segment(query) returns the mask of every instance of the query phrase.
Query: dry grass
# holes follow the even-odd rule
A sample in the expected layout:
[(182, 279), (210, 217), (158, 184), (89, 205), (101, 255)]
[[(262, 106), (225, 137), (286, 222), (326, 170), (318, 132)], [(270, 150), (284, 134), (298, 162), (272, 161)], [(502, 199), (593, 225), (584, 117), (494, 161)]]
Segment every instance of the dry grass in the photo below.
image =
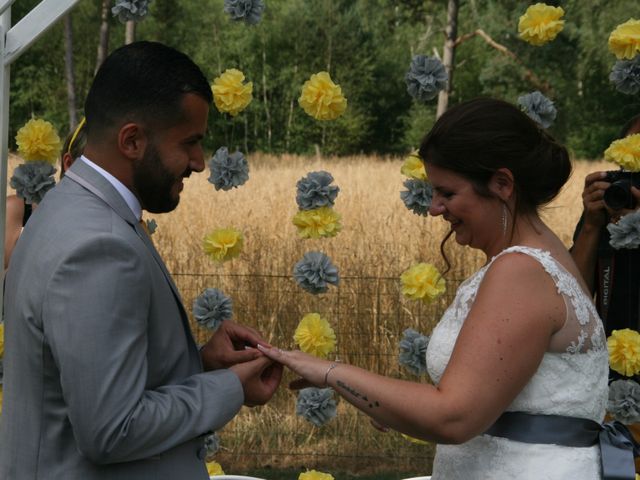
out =
[[(194, 299), (205, 287), (219, 287), (233, 298), (235, 319), (256, 327), (274, 344), (291, 348), (293, 331), (304, 312), (319, 311), (331, 321), (339, 338), (338, 355), (345, 360), (386, 375), (409, 378), (397, 365), (397, 345), (404, 329), (411, 327), (428, 334), (455, 292), (457, 282), (476, 270), (485, 260), (480, 253), (459, 247), (451, 240), (447, 249), (454, 268), (448, 275), (448, 293), (434, 305), (427, 306), (408, 301), (399, 294), (397, 277), (415, 261), (428, 261), (444, 267), (438, 248), (447, 228), (440, 218), (422, 218), (407, 211), (399, 197), (403, 179), (399, 171), (402, 159), (358, 156), (336, 159), (252, 155), (249, 183), (230, 192), (217, 192), (207, 181), (207, 173), (192, 176), (187, 182), (179, 207), (173, 213), (155, 217), (159, 227), (153, 238), (181, 290), (188, 310)], [(217, 457), (227, 471), (241, 472), (256, 466), (315, 468), (331, 471), (348, 469), (355, 472), (383, 470), (412, 473), (429, 472), (433, 447), (411, 444), (396, 434), (381, 435), (370, 427), (365, 417), (344, 402), (340, 403), (338, 417), (323, 428), (317, 428), (295, 416), (295, 396), (282, 388), (268, 406), (245, 410), (221, 432), (224, 447)], [(343, 230), (334, 239), (300, 240), (290, 220), (297, 210), (295, 196), (297, 179), (314, 170), (330, 170), (341, 190), (335, 208), (342, 216)], [(584, 176), (591, 171), (610, 168), (606, 163), (576, 162), (573, 177), (557, 200), (542, 215), (568, 247), (582, 207), (580, 198)], [(313, 296), (302, 291), (290, 277), (294, 263), (308, 250), (321, 250), (328, 254), (341, 271), (341, 286), (324, 295)], [(221, 265), (215, 264), (202, 253), (202, 236), (216, 228), (233, 226), (245, 234), (245, 248), (241, 257)], [(204, 341), (209, 334), (193, 325), (198, 339)], [(17, 163), (13, 158), (9, 170)]]

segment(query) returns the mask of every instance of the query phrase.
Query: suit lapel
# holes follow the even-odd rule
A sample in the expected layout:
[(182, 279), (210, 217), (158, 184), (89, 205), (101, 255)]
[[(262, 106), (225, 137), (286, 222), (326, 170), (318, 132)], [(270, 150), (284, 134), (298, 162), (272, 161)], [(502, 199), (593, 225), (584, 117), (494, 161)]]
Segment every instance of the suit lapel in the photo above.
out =
[(120, 194), (111, 183), (94, 169), (81, 160), (73, 163), (71, 167), (65, 174), (66, 177), (80, 185), (103, 201), (132, 227), (137, 234), (151, 253), (154, 259), (159, 266), (173, 293), (181, 313), (181, 319), (188, 338), (195, 349), (195, 342), (188, 321), (188, 317), (184, 308), (179, 292), (168, 271), (164, 262), (155, 248), (148, 235), (142, 229), (133, 213), (125, 201)]

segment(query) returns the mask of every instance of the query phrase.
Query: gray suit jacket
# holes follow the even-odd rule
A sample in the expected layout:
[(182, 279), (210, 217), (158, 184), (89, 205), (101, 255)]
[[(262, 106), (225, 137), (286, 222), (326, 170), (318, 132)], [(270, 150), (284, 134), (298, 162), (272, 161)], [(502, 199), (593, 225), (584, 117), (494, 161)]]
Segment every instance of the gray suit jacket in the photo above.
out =
[(117, 479), (152, 479), (191, 480), (208, 478), (204, 464), (203, 433), (223, 427), (238, 412), (243, 402), (242, 386), (237, 376), (229, 370), (203, 373), (201, 362), (179, 295), (158, 253), (138, 225), (129, 207), (111, 184), (83, 161), (76, 161), (65, 178), (49, 193), (32, 215), (14, 251), (6, 277), (5, 308), (4, 402), (0, 425), (0, 478), (4, 480), (58, 479), (70, 480)]

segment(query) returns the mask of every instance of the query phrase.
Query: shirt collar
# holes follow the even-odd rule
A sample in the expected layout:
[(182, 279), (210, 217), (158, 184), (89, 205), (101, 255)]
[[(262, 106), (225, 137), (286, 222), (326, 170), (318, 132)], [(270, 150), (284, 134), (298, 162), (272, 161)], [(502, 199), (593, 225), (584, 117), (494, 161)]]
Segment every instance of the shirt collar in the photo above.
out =
[(140, 203), (134, 194), (121, 182), (111, 174), (87, 158), (87, 157), (83, 155), (79, 158), (81, 160), (100, 174), (115, 188), (125, 201), (138, 221), (142, 218), (142, 209)]

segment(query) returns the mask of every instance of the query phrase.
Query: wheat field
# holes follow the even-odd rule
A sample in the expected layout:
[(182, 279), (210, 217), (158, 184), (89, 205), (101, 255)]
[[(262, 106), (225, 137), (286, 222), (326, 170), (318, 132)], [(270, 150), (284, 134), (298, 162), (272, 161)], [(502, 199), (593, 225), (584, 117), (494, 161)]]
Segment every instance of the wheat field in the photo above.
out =
[[(458, 283), (480, 267), (485, 260), (482, 253), (458, 246), (450, 239), (446, 250), (453, 267), (447, 275), (447, 293), (432, 305), (417, 304), (400, 296), (398, 276), (414, 262), (425, 261), (444, 269), (439, 245), (447, 230), (443, 219), (417, 216), (406, 209), (399, 196), (404, 178), (400, 172), (402, 158), (362, 156), (332, 158), (254, 155), (249, 156), (250, 178), (245, 185), (231, 191), (216, 191), (207, 180), (208, 170), (187, 179), (180, 203), (174, 213), (145, 217), (155, 219), (158, 227), (152, 238), (177, 283), (189, 312), (194, 299), (206, 288), (220, 288), (233, 298), (234, 320), (256, 327), (270, 343), (286, 348), (293, 348), (292, 334), (299, 320), (306, 312), (315, 311), (327, 318), (335, 329), (338, 342), (336, 355), (341, 359), (386, 375), (426, 382), (425, 378), (412, 377), (397, 365), (398, 343), (404, 330), (409, 327), (428, 334), (452, 298)], [(295, 415), (295, 394), (282, 387), (267, 406), (244, 410), (220, 432), (222, 447), (215, 457), (228, 472), (243, 473), (257, 467), (315, 468), (325, 471), (350, 471), (354, 473), (390, 471), (412, 474), (430, 473), (433, 446), (413, 444), (395, 433), (382, 434), (372, 428), (365, 417), (343, 401), (339, 402), (337, 417), (319, 429)], [(296, 182), (309, 171), (329, 170), (340, 190), (334, 209), (341, 214), (343, 229), (334, 239), (300, 240), (291, 219), (296, 212)], [(542, 216), (568, 247), (582, 208), (581, 193), (585, 175), (591, 171), (611, 169), (608, 163), (576, 161), (571, 179), (556, 200), (544, 209)], [(294, 264), (309, 250), (324, 251), (340, 270), (341, 284), (326, 294), (314, 296), (301, 290), (290, 277)], [(221, 227), (235, 227), (246, 236), (242, 256), (222, 264), (215, 264), (201, 250), (204, 234)], [(193, 324), (194, 334), (203, 343), (210, 333)], [(10, 158), (9, 173), (20, 159)]]

